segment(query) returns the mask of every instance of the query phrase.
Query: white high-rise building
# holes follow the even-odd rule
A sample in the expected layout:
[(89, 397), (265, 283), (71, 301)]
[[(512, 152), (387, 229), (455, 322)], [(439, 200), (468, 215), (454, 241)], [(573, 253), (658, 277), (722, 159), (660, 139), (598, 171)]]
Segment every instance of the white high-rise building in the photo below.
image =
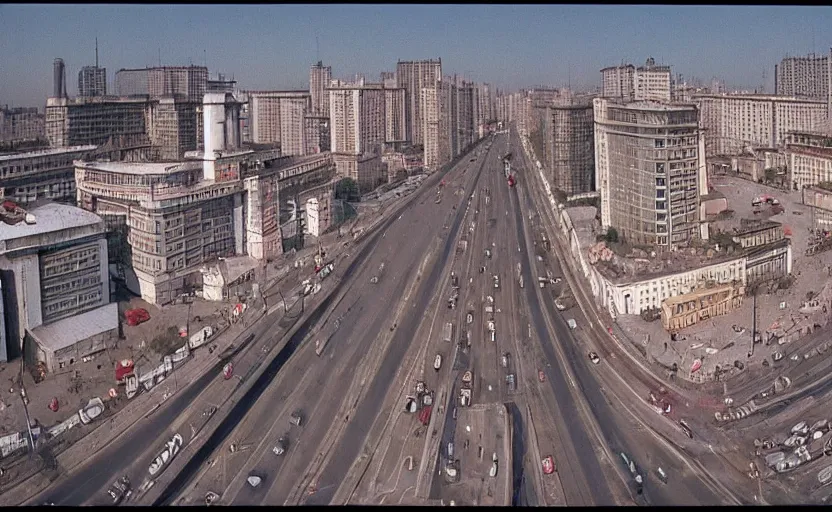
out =
[(315, 116), (329, 116), (329, 102), (327, 89), (332, 79), (332, 71), (330, 66), (323, 66), (323, 62), (319, 61), (310, 68), (310, 78), (311, 114)]

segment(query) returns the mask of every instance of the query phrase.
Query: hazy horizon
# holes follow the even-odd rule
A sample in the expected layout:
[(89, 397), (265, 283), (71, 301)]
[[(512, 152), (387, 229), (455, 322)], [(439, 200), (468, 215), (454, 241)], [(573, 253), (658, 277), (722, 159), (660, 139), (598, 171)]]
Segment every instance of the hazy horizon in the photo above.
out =
[(766, 92), (773, 93), (774, 67), (784, 56), (827, 52), (832, 41), (832, 7), (524, 5), (207, 5), (31, 5), (0, 5), (4, 28), (0, 36), (0, 105), (42, 108), (52, 89), (52, 61), (59, 56), (66, 64), (69, 94), (76, 95), (78, 70), (95, 62), (95, 37), (99, 39), (99, 63), (106, 68), (109, 93), (117, 69), (163, 65), (207, 65), (212, 77), (219, 72), (235, 77), (241, 90), (307, 89), (309, 68), (317, 59), (332, 67), (334, 78), (345, 78), (360, 73), (375, 81), (381, 71), (395, 71), (396, 61), (442, 57), (443, 74), (456, 74), (509, 91), (539, 85), (580, 88), (600, 86), (600, 69), (623, 62), (641, 65), (649, 56), (689, 79), (695, 77), (707, 84), (715, 77), (724, 80), (728, 87), (753, 90), (763, 85)]

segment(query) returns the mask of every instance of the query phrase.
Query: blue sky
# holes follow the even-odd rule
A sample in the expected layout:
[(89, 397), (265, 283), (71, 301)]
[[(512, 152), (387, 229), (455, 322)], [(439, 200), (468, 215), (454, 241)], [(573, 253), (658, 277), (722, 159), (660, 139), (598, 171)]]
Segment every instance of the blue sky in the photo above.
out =
[(309, 66), (316, 60), (316, 35), (319, 41), (321, 59), (333, 68), (334, 77), (347, 77), (363, 71), (370, 80), (384, 70), (394, 70), (397, 60), (442, 57), (444, 74), (456, 72), (474, 80), (510, 89), (541, 84), (586, 86), (598, 84), (600, 68), (626, 61), (641, 65), (648, 56), (673, 66), (673, 72), (706, 80), (719, 76), (730, 86), (753, 89), (761, 84), (765, 69), (769, 92), (773, 92), (773, 67), (784, 55), (804, 55), (811, 51), (828, 52), (832, 42), (832, 7), (719, 7), (523, 5), (210, 5), (0, 5), (0, 104), (42, 107), (51, 89), (53, 58), (62, 57), (66, 63), (70, 94), (75, 94), (79, 67), (94, 64), (94, 39), (99, 38), (100, 65), (107, 67), (110, 84), (117, 69), (158, 64), (160, 48), (163, 65), (207, 64), (211, 73), (233, 74), (244, 89), (307, 88)]

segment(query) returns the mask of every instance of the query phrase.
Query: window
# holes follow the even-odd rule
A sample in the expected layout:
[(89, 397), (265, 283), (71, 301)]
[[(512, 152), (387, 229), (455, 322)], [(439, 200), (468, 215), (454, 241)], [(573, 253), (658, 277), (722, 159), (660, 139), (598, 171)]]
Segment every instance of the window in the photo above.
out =
[(656, 163), (656, 174), (664, 174), (665, 172), (665, 164), (663, 163)]

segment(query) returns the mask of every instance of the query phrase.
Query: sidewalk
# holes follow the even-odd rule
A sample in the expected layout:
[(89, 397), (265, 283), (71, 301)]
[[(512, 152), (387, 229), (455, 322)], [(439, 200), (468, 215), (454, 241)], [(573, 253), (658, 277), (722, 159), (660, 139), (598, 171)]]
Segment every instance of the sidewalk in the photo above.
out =
[[(120, 400), (105, 402), (105, 412), (81, 438), (57, 453), (56, 460), (61, 475), (66, 475), (90, 459), (99, 451), (121, 436), (133, 425), (164, 401), (163, 395), (169, 392), (169, 385), (159, 384), (148, 392), (144, 392), (128, 402), (123, 409), (115, 411), (114, 407)], [(176, 369), (176, 378), (186, 382), (194, 381), (217, 363), (217, 355), (239, 338), (265, 314), (261, 306), (215, 338), (212, 345), (217, 347), (212, 354), (206, 349), (192, 352), (192, 356)], [(9, 506), (21, 504), (49, 486), (53, 480), (40, 471), (44, 464), (41, 457), (36, 457), (38, 468), (29, 472), (8, 489), (4, 489), (0, 501), (0, 505)], [(56, 448), (69, 443), (63, 441), (62, 436), (51, 441), (48, 446)], [(86, 427), (76, 427), (82, 433)]]

